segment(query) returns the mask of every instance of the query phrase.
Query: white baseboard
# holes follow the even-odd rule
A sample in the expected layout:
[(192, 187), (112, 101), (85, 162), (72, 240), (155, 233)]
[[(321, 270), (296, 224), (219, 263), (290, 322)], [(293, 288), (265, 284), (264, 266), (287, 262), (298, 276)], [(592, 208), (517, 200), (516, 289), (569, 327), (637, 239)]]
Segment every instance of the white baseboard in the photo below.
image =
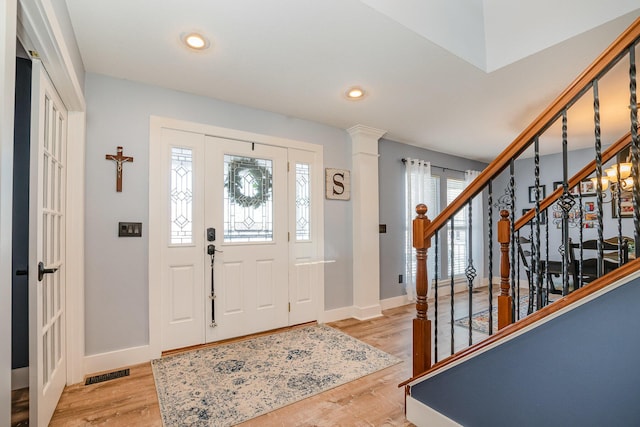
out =
[(462, 427), (461, 425), (415, 399), (411, 396), (406, 396), (406, 419), (414, 424), (418, 427)]
[(84, 371), (85, 375), (94, 373), (119, 369), (124, 367), (151, 361), (151, 350), (148, 344), (143, 346), (135, 347), (98, 354), (84, 357)]
[(11, 373), (11, 391), (29, 387), (29, 367), (24, 367), (22, 368), (13, 369)]
[(386, 310), (406, 305), (410, 303), (406, 295), (401, 295), (395, 297), (384, 299), (380, 301), (380, 305), (382, 310)]
[(335, 309), (325, 311), (323, 319), (325, 323), (332, 322), (347, 319), (353, 317), (353, 306), (346, 306), (348, 307), (343, 307)]
[(381, 304), (376, 304), (371, 306), (363, 307), (353, 306), (353, 317), (358, 320), (368, 320), (374, 318), (381, 317), (382, 315), (381, 308)]
[(380, 304), (362, 308), (354, 306), (350, 306), (324, 311), (323, 322), (327, 323), (352, 318), (360, 320), (365, 320), (382, 316), (381, 311), (409, 304), (406, 294), (394, 297), (380, 300)]

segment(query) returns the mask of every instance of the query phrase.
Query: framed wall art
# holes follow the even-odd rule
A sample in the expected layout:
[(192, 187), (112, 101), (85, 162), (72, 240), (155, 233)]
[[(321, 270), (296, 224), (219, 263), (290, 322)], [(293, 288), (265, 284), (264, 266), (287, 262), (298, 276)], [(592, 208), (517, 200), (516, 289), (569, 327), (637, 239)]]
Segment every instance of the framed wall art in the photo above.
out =
[(628, 217), (632, 217), (634, 213), (633, 204), (633, 198), (632, 193), (627, 191), (623, 191), (618, 201), (616, 196), (611, 204), (612, 206), (612, 217), (616, 219), (620, 213), (622, 218)]
[[(536, 187), (534, 186), (530, 186), (529, 188), (528, 186), (529, 192), (529, 202), (531, 203), (535, 203), (536, 201)], [(545, 192), (546, 187), (545, 185), (541, 185), (539, 186), (540, 194), (540, 200), (543, 200), (546, 196), (546, 190)]]

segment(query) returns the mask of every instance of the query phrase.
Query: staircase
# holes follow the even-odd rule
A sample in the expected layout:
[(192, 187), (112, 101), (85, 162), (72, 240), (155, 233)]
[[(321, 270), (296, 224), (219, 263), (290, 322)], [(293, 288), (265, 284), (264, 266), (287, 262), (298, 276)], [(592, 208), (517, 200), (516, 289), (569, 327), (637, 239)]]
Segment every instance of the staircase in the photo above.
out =
[[(640, 349), (640, 316), (635, 315), (640, 289), (640, 186), (640, 139), (638, 135), (638, 102), (636, 94), (636, 57), (640, 52), (640, 17), (622, 34), (485, 169), (482, 174), (432, 221), (426, 216), (427, 206), (418, 205), (413, 223), (413, 242), (417, 255), (417, 315), (413, 322), (413, 377), (401, 384), (407, 393), (407, 418), (417, 425), (506, 425), (640, 425), (640, 407), (631, 396), (638, 396), (640, 389), (640, 369), (633, 359)], [(438, 307), (437, 289), (441, 283), (437, 258), (434, 272), (427, 273), (427, 250), (434, 244), (436, 254), (443, 238), (453, 242), (454, 216), (464, 214), (471, 218), (473, 197), (484, 197), (488, 204), (483, 234), (489, 250), (486, 259), (474, 260), (470, 254), (465, 274), (468, 285), (469, 319), (474, 312), (473, 292), (482, 278), (475, 277), (478, 263), (488, 264), (489, 337), (475, 344), (471, 320), (468, 324), (468, 348), (454, 353), (454, 277), (444, 279), (451, 282), (451, 307)], [(451, 354), (439, 360), (437, 312), (451, 308)], [(589, 150), (572, 151), (575, 142), (588, 138)], [(497, 300), (497, 331), (492, 328), (493, 302)], [(428, 303), (435, 304), (435, 323), (427, 317)], [(429, 284), (436, 286), (435, 300), (426, 299)], [(621, 109), (607, 103), (614, 99), (625, 104)], [(522, 177), (526, 170), (531, 170), (525, 187)], [(585, 159), (585, 153), (590, 157), (578, 166), (575, 158)], [(465, 235), (473, 236), (470, 220)], [(587, 136), (583, 131), (586, 122), (591, 130)], [(555, 157), (540, 154), (560, 151)], [(522, 200), (527, 198), (532, 206), (523, 206)], [(472, 248), (471, 236), (465, 244)], [(526, 314), (519, 309), (524, 303)]]

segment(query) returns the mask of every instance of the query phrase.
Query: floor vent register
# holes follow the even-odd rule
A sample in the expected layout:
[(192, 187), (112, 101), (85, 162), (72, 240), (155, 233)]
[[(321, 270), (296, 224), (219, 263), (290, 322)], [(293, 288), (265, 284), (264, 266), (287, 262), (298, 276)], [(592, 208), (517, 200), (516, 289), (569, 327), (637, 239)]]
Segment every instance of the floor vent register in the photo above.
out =
[(125, 369), (112, 372), (89, 377), (85, 380), (85, 385), (90, 385), (111, 380), (123, 377), (130, 376), (130, 369)]

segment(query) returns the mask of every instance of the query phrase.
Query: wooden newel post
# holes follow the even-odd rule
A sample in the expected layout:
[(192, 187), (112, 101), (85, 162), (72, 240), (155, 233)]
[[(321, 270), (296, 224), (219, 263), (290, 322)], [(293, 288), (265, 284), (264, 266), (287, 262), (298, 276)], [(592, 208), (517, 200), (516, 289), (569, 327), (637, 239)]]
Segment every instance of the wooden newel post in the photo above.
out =
[(413, 375), (416, 376), (428, 370), (431, 366), (431, 322), (427, 317), (427, 311), (428, 307), (427, 300), (428, 281), (427, 272), (427, 251), (430, 246), (430, 238), (425, 240), (425, 231), (429, 226), (431, 222), (426, 216), (427, 206), (423, 204), (418, 204), (416, 208), (417, 217), (413, 221), (413, 245), (417, 253), (416, 290), (416, 307), (417, 315), (413, 322)]
[(513, 315), (512, 308), (513, 304), (512, 297), (509, 293), (510, 285), (510, 278), (509, 246), (510, 240), (510, 222), (508, 218), (509, 214), (508, 210), (501, 210), (500, 213), (501, 218), (498, 222), (498, 241), (500, 244), (501, 255), (500, 262), (500, 294), (498, 298), (498, 331), (513, 322)]

